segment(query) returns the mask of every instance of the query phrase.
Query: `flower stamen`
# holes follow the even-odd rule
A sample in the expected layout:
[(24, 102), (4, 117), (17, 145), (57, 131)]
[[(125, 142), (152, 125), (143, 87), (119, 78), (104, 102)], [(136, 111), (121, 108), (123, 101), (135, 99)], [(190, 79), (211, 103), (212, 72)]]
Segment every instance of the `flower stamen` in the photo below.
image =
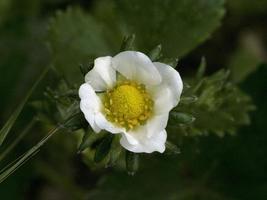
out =
[(118, 125), (119, 126), (124, 127), (129, 130), (134, 128), (142, 124), (151, 116), (153, 107), (153, 101), (150, 96), (147, 92), (145, 86), (142, 84), (138, 84), (132, 81), (126, 81), (119, 83), (112, 89), (107, 91), (105, 96), (103, 106), (104, 104), (104, 112), (108, 120)]

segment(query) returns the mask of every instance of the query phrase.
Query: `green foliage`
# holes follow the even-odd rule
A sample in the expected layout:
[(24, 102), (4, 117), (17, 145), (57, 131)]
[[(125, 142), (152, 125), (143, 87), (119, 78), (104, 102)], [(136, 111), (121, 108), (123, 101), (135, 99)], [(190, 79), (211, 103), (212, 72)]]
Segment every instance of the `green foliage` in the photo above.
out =
[(229, 72), (224, 70), (219, 71), (210, 76), (203, 76), (203, 65), (201, 65), (196, 77), (189, 80), (189, 82), (192, 87), (185, 87), (180, 105), (172, 111), (170, 121), (177, 130), (175, 131), (188, 135), (206, 135), (210, 133), (214, 133), (221, 137), (228, 133), (234, 135), (238, 126), (249, 124), (249, 111), (255, 109), (249, 97), (245, 94), (234, 84), (229, 79)]
[(127, 170), (129, 175), (134, 175), (137, 171), (139, 167), (139, 155), (135, 153), (128, 151), (126, 151), (126, 168)]
[(120, 50), (120, 51), (133, 50), (134, 50), (135, 35), (133, 34), (131, 35), (130, 35), (126, 37), (125, 36), (122, 42), (122, 44)]
[(115, 136), (104, 131), (102, 131), (99, 133), (95, 133), (91, 130), (90, 129), (85, 131), (84, 135), (80, 144), (78, 148), (78, 153), (82, 153), (84, 161), (88, 166), (89, 168), (94, 169), (100, 169), (104, 167), (122, 166), (124, 161), (124, 157), (123, 156), (125, 151), (121, 146), (119, 143), (120, 137), (121, 136), (115, 135)]
[(125, 34), (136, 33), (137, 39), (137, 46), (139, 50), (146, 52), (154, 47), (155, 44), (162, 44), (164, 50), (163, 53), (168, 56), (180, 56), (184, 55), (208, 38), (213, 31), (217, 28), (224, 13), (223, 0), (219, 0), (215, 1), (211, 0), (203, 0), (199, 1), (191, 0), (164, 0), (166, 1), (156, 0), (149, 1), (137, 0), (133, 1), (127, 0), (117, 0), (112, 7), (111, 2), (104, 1), (101, 7), (99, 5), (98, 13), (106, 11), (104, 10), (113, 8), (113, 14), (117, 15), (116, 19), (120, 22)]
[[(219, 25), (224, 12), (223, 0), (216, 1), (208, 0), (203, 1), (173, 0), (161, 1), (159, 0), (147, 1), (138, 0), (133, 2), (125, 1), (97, 1), (91, 15), (83, 11), (79, 8), (70, 8), (63, 12), (59, 11), (51, 21), (48, 33), (48, 42), (51, 52), (52, 64), (57, 68), (61, 70), (69, 80), (74, 81), (83, 80), (79, 74), (78, 65), (91, 62), (93, 58), (105, 55), (111, 55), (118, 52), (118, 46), (121, 42), (123, 35), (129, 35), (136, 32), (137, 38), (135, 45), (138, 50), (146, 52), (153, 48), (155, 44), (162, 44), (165, 56), (169, 56), (181, 57), (207, 39), (210, 35)], [(131, 49), (122, 45), (122, 49)], [(153, 59), (158, 59), (153, 55)], [(105, 17), (102, 16), (105, 12)], [(151, 52), (154, 54), (158, 52)]]
[(70, 117), (73, 121), (69, 121), (67, 125), (70, 131), (73, 131), (81, 128), (82, 127), (87, 126), (87, 122), (85, 125), (85, 120), (79, 109), (79, 102), (77, 89), (75, 86), (71, 85), (63, 79), (61, 79), (58, 84), (56, 88), (46, 87), (44, 94), (45, 98), (41, 100), (36, 100), (31, 103), (32, 107), (37, 110), (37, 116), (44, 124), (51, 125), (56, 125), (60, 122), (67, 121)]
[(114, 46), (118, 48), (120, 46), (116, 46), (116, 40), (113, 41), (108, 39), (107, 34), (112, 35), (112, 31), (108, 30), (103, 24), (89, 14), (84, 12), (79, 8), (70, 8), (63, 12), (58, 11), (55, 17), (51, 21), (49, 26), (48, 35), (48, 44), (51, 51), (52, 61), (53, 65), (57, 68), (61, 70), (67, 78), (73, 82), (84, 79), (80, 74), (78, 66), (83, 63), (87, 64), (90, 63), (93, 58), (103, 55), (107, 55), (114, 51)]
[(166, 64), (172, 66), (170, 67), (176, 68), (178, 63), (178, 58), (161, 58), (159, 61)]
[(177, 154), (181, 153), (179, 148), (175, 145), (172, 143), (168, 141), (167, 140), (165, 144), (166, 146), (167, 153), (172, 154)]
[[(36, 15), (39, 10), (38, 6), (42, 0), (26, 0), (22, 1), (18, 0), (1, 0), (0, 5), (4, 6), (5, 11), (0, 11), (0, 52), (1, 56), (0, 63), (0, 75), (1, 73), (0, 88), (1, 92), (5, 94), (1, 96), (0, 102), (1, 106), (1, 119), (3, 120), (8, 117), (8, 114), (12, 112), (13, 108), (17, 106), (39, 75), (39, 74), (47, 64), (47, 52), (43, 38), (46, 31), (44, 29), (46, 26), (46, 18), (39, 19)], [(37, 24), (37, 19), (40, 20)]]
[(40, 149), (50, 138), (52, 136), (59, 130), (60, 130), (60, 127), (56, 127), (56, 128), (52, 130), (42, 139), (35, 145), (31, 148), (25, 153), (0, 171), (0, 183), (1, 183), (7, 178), (15, 171), (21, 166), (29, 159), (37, 153)]
[[(0, 170), (0, 183), (1, 183), (7, 179), (5, 178), (7, 178), (20, 167), (28, 160), (40, 151), (40, 148), (56, 133), (63, 129), (68, 128), (71, 130), (76, 130), (76, 126), (77, 126), (75, 122), (73, 126), (73, 121), (77, 121), (76, 116), (78, 114), (73, 114), (72, 112), (72, 116), (67, 118), (65, 121), (63, 121), (59, 122), (57, 126), (49, 131), (37, 144), (32, 147), (27, 151), (19, 157), (9, 164), (4, 168)], [(72, 127), (74, 126), (75, 128)]]
[(123, 158), (122, 157), (124, 152), (125, 152), (121, 145), (120, 146), (119, 140), (120, 142), (120, 138), (119, 136), (115, 136), (113, 139), (110, 152), (109, 156), (109, 160), (107, 164), (107, 166), (112, 167), (117, 165), (120, 160), (123, 161)]
[(33, 92), (36, 88), (39, 83), (43, 78), (45, 76), (49, 69), (49, 67), (48, 67), (44, 69), (44, 70), (39, 77), (34, 83), (32, 87), (33, 88), (30, 88), (25, 97), (18, 106), (16, 110), (15, 110), (7, 121), (4, 125), (0, 131), (0, 146), (2, 145), (8, 134), (22, 110), (29, 98)]
[(161, 52), (162, 50), (162, 45), (157, 45), (155, 48), (150, 51), (149, 56), (152, 61), (156, 61), (160, 59), (162, 56)]
[(93, 143), (102, 138), (103, 138), (103, 136), (107, 133), (103, 132), (102, 132), (98, 134), (96, 134), (90, 129), (91, 130), (86, 130), (84, 134), (81, 142), (78, 148), (78, 151), (81, 152), (90, 147), (94, 144)]
[(94, 158), (94, 161), (97, 163), (101, 161), (107, 156), (110, 151), (111, 146), (112, 142), (114, 136), (111, 134), (109, 134), (105, 136), (97, 147), (96, 150)]
[(174, 122), (172, 123), (177, 124), (177, 123), (181, 124), (190, 124), (194, 122), (195, 121), (195, 117), (192, 116), (192, 115), (185, 113), (177, 112), (173, 111), (172, 113), (171, 111), (171, 119), (170, 123)]
[(29, 132), (36, 122), (37, 120), (34, 118), (33, 118), (22, 131), (22, 132), (17, 135), (19, 136), (14, 139), (16, 140), (13, 140), (11, 144), (9, 144), (7, 148), (6, 147), (4, 151), (0, 153), (0, 162), (15, 148), (18, 144)]

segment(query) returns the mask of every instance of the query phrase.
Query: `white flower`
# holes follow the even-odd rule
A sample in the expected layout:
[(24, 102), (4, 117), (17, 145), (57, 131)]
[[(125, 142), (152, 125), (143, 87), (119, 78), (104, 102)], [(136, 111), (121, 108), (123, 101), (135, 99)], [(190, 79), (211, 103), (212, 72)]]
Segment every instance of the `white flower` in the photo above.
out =
[(152, 62), (147, 56), (140, 52), (132, 51), (124, 51), (113, 57), (108, 56), (97, 58), (94, 62), (94, 68), (85, 75), (85, 83), (80, 86), (79, 93), (81, 100), (80, 107), (86, 119), (89, 123), (94, 131), (98, 133), (103, 129), (114, 134), (122, 134), (120, 144), (126, 149), (133, 152), (141, 152), (150, 153), (154, 151), (165, 152), (165, 144), (167, 136), (165, 128), (166, 128), (170, 110), (178, 104), (183, 87), (182, 81), (178, 72), (168, 65), (157, 62)]

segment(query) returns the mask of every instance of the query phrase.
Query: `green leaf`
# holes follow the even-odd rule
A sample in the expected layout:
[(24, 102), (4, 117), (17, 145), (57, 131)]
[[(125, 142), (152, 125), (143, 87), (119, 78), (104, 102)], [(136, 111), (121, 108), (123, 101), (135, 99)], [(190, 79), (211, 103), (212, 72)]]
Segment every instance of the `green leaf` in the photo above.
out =
[(249, 124), (250, 120), (249, 115), (249, 111), (253, 110), (254, 107), (249, 96), (245, 94), (234, 84), (229, 81), (229, 71), (225, 70), (220, 70), (214, 74), (204, 77), (199, 80), (197, 78), (193, 78), (189, 84), (193, 86), (187, 89), (185, 98), (191, 96), (198, 96), (198, 101), (186, 104), (184, 103), (178, 105), (171, 113), (170, 122), (175, 122), (175, 118), (177, 121), (190, 120), (189, 116), (179, 113), (192, 113), (195, 118), (194, 124), (188, 124), (186, 128), (177, 126), (177, 132), (185, 133), (183, 135), (206, 135), (210, 133), (213, 133), (220, 137), (224, 136), (227, 133), (233, 135), (239, 126)]
[(110, 37), (112, 37), (112, 30), (107, 30), (107, 27), (105, 26), (99, 21), (83, 11), (79, 8), (68, 8), (66, 11), (62, 12), (59, 11), (53, 19), (51, 19), (47, 38), (49, 47), (51, 51), (52, 61), (55, 67), (59, 69), (66, 77), (66, 78), (72, 82), (76, 82), (83, 79), (80, 75), (79, 66), (81, 64), (88, 64), (95, 58), (101, 56), (108, 55), (118, 49), (120, 43), (116, 40), (111, 40)]
[(29, 132), (36, 122), (36, 120), (34, 117), (27, 125), (24, 130), (20, 133), (18, 135), (12, 142), (4, 151), (0, 153), (0, 162), (11, 152), (14, 147), (16, 147), (17, 144), (23, 139), (25, 135)]
[[(137, 47), (142, 51), (147, 52), (155, 46), (153, 45), (160, 43), (163, 47), (163, 54), (170, 57), (175, 56), (181, 57), (210, 37), (211, 33), (220, 25), (220, 22), (224, 14), (224, 0), (167, 0), (150, 0), (152, 1), (137, 0), (133, 1), (129, 0), (114, 0), (115, 4), (114, 14), (118, 14), (118, 22), (122, 22), (122, 25), (126, 33), (136, 33), (136, 37)], [(98, 12), (105, 12), (105, 8), (101, 8)]]
[(128, 151), (126, 151), (126, 168), (128, 172), (129, 175), (134, 175), (137, 171), (139, 167), (139, 154)]
[(22, 110), (29, 98), (33, 92), (36, 88), (37, 86), (46, 74), (50, 68), (51, 67), (46, 67), (43, 71), (39, 77), (35, 82), (28, 92), (25, 97), (21, 102), (5, 124), (0, 131), (0, 146), (2, 145), (9, 132), (13, 126), (15, 122)]
[(56, 127), (48, 133), (45, 137), (29, 150), (24, 154), (13, 162), (8, 165), (8, 166), (1, 170), (0, 175), (0, 183), (1, 183), (7, 178), (15, 171), (29, 159), (33, 156), (39, 151), (40, 147), (44, 145), (54, 134), (62, 128), (63, 127)]
[(3, 169), (0, 172), (0, 183), (1, 183), (10, 175), (26, 162), (28, 160), (37, 153), (40, 149), (53, 135), (59, 131), (64, 129), (69, 126), (67, 124), (73, 120), (71, 119), (76, 117), (75, 113), (73, 116), (62, 122), (58, 124), (58, 126), (54, 128), (34, 146), (21, 156), (9, 164)]
[(108, 135), (104, 137), (100, 144), (97, 146), (95, 154), (94, 161), (97, 163), (102, 161), (108, 154), (111, 148), (111, 146), (114, 135), (110, 134), (108, 134)]

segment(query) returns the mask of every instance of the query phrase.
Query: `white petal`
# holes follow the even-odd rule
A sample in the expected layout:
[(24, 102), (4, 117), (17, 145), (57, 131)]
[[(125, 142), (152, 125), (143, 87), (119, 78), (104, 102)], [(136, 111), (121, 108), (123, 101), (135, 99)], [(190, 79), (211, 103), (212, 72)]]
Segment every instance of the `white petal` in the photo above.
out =
[(169, 114), (167, 113), (168, 114), (158, 115), (153, 117), (147, 121), (145, 125), (141, 126), (129, 131), (125, 131), (123, 134), (123, 140), (124, 140), (128, 141), (126, 142), (134, 146), (141, 146), (145, 148), (144, 143), (145, 141), (149, 141), (149, 139), (154, 137), (154, 134), (162, 131), (163, 130), (164, 130), (167, 125)]
[(156, 132), (155, 133), (151, 138), (147, 138), (145, 137), (140, 140), (138, 144), (133, 144), (129, 143), (129, 142), (124, 134), (123, 135), (120, 141), (120, 144), (126, 149), (133, 152), (138, 153), (143, 153), (141, 152), (147, 153), (151, 153), (155, 151), (162, 153), (165, 151), (165, 144), (167, 137), (166, 131), (164, 130)]
[(148, 120), (146, 123), (148, 133), (147, 136), (149, 138), (153, 137), (154, 133), (155, 133), (166, 128), (169, 116), (169, 113), (165, 113), (167, 114), (157, 115)]
[(79, 96), (81, 100), (82, 102), (83, 100), (83, 105), (81, 109), (84, 109), (85, 111), (89, 110), (93, 110), (95, 112), (99, 112), (101, 107), (101, 101), (99, 97), (98, 97), (93, 89), (88, 83), (85, 83), (81, 85), (79, 89)]
[(121, 146), (128, 150), (132, 152), (138, 153), (145, 152), (143, 149), (143, 146), (139, 145), (134, 145), (130, 143), (129, 142), (125, 135), (123, 133), (122, 135), (122, 139), (121, 137), (120, 142)]
[(170, 89), (173, 96), (173, 106), (175, 107), (178, 103), (180, 99), (181, 94), (183, 89), (183, 83), (181, 78), (179, 74), (175, 69), (170, 66), (163, 63), (157, 62), (152, 63), (156, 66), (161, 75), (163, 84), (164, 84)]
[(161, 78), (160, 74), (149, 58), (144, 54), (140, 52), (132, 51), (125, 51), (118, 54), (114, 57), (112, 59), (112, 66), (120, 73), (127, 78), (131, 80), (135, 80), (146, 85), (155, 85), (160, 83), (161, 82)]
[(124, 132), (122, 137), (126, 137), (125, 138), (128, 142), (129, 144), (134, 145), (138, 145), (139, 142), (138, 141), (133, 135), (127, 132)]
[(81, 85), (79, 91), (79, 95), (81, 99), (80, 104), (80, 108), (82, 112), (83, 112), (86, 119), (92, 128), (95, 132), (100, 132), (101, 129), (99, 128), (95, 122), (95, 114), (99, 112), (100, 112), (101, 104), (101, 102), (99, 98), (94, 91), (90, 85), (86, 83), (85, 83)]
[(147, 89), (151, 95), (154, 102), (154, 114), (156, 115), (160, 115), (166, 113), (168, 113), (174, 106), (174, 98), (171, 89), (165, 84), (161, 84), (157, 86), (147, 87)]
[(105, 56), (107, 57), (100, 57), (94, 60), (94, 68), (86, 74), (85, 78), (85, 82), (89, 83), (96, 91), (103, 91), (107, 89), (108, 88), (112, 88), (116, 81), (116, 73), (114, 69), (112, 68), (111, 63), (111, 59), (113, 59), (109, 56)]
[(91, 85), (93, 86), (91, 87), (93, 87), (95, 91), (104, 91), (108, 88), (107, 87), (105, 83), (101, 77), (96, 71), (97, 70), (93, 69), (87, 73), (85, 77), (85, 82), (86, 82)]
[(153, 135), (150, 139), (149, 143), (147, 143), (147, 147), (150, 146), (151, 151), (157, 151), (161, 153), (163, 153), (165, 150), (165, 145), (167, 138), (167, 133), (165, 129), (159, 132), (155, 132), (155, 134), (153, 134)]
[(90, 115), (85, 115), (86, 120), (88, 121), (91, 127), (95, 133), (99, 133), (101, 130), (101, 129), (95, 122), (95, 115), (92, 115), (88, 116)]
[(124, 128), (118, 127), (112, 123), (108, 121), (102, 113), (98, 113), (95, 117), (95, 121), (97, 125), (98, 126), (102, 129), (107, 130), (109, 132), (114, 133), (112, 134), (121, 133), (125, 131), (125, 129)]
[(122, 137), (120, 141), (121, 145), (126, 149), (133, 152), (146, 152), (146, 150), (143, 145), (142, 142), (148, 138), (147, 135), (148, 134), (147, 130), (147, 126), (145, 124), (144, 126), (140, 126), (134, 129), (135, 130), (125, 131), (122, 135)]

